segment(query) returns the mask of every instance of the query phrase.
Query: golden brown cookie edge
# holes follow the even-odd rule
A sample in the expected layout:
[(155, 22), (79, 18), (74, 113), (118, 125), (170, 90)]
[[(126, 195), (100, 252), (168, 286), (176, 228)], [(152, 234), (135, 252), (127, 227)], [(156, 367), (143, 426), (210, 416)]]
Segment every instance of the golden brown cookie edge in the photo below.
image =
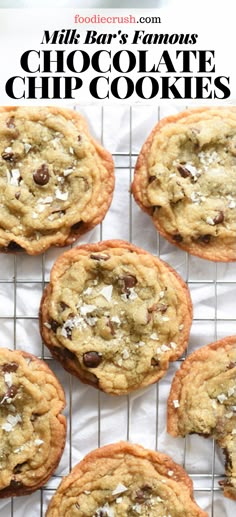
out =
[(216, 241), (210, 244), (201, 244), (196, 241), (190, 246), (177, 241), (163, 229), (157, 218), (154, 219), (153, 208), (146, 207), (142, 202), (142, 178), (146, 179), (148, 175), (147, 162), (147, 157), (152, 145), (156, 132), (161, 131), (163, 127), (169, 124), (178, 122), (192, 114), (198, 114), (205, 113), (219, 109), (228, 109), (230, 113), (230, 107), (203, 107), (186, 110), (174, 115), (167, 116), (160, 120), (154, 127), (141, 148), (134, 170), (134, 178), (131, 187), (131, 191), (135, 200), (139, 207), (151, 217), (154, 225), (162, 237), (182, 250), (198, 257), (216, 262), (231, 262), (236, 260), (236, 238), (235, 240), (235, 244), (230, 243), (230, 250), (227, 244), (224, 247)]
[(116, 455), (130, 455), (142, 460), (143, 459), (147, 460), (152, 463), (155, 469), (160, 475), (170, 478), (167, 471), (172, 471), (171, 481), (173, 480), (177, 483), (184, 485), (185, 489), (187, 489), (191, 504), (194, 505), (195, 517), (208, 517), (208, 514), (198, 507), (193, 497), (193, 485), (192, 481), (185, 470), (179, 465), (169, 456), (163, 453), (147, 449), (140, 445), (122, 441), (107, 445), (94, 450), (85, 456), (80, 463), (75, 466), (69, 475), (63, 478), (55, 494), (50, 502), (46, 513), (46, 517), (59, 517), (55, 505), (60, 507), (60, 502), (64, 492), (72, 485), (78, 481), (79, 481), (83, 474), (89, 471), (91, 463), (94, 471), (94, 466), (100, 459), (104, 459), (108, 461)]
[[(30, 241), (28, 247), (23, 246), (25, 242), (25, 238), (17, 237), (13, 239), (9, 240), (9, 244), (5, 247), (0, 248), (0, 252), (7, 253), (19, 253), (24, 252), (32, 256), (41, 254), (51, 247), (64, 247), (72, 244), (84, 234), (88, 232), (102, 222), (112, 202), (115, 183), (114, 162), (111, 153), (107, 150), (91, 136), (88, 128), (88, 124), (84, 117), (78, 111), (67, 108), (62, 108), (51, 106), (44, 106), (55, 115), (60, 114), (64, 116), (67, 120), (73, 119), (86, 134), (101, 159), (103, 165), (107, 172), (107, 195), (102, 205), (102, 209), (100, 213), (96, 215), (95, 219), (89, 223), (83, 223), (80, 225), (81, 220), (69, 227), (70, 230), (66, 236), (61, 235), (57, 242), (48, 243), (45, 247), (37, 248), (30, 246)], [(18, 106), (0, 106), (0, 113), (13, 111), (18, 109)], [(11, 243), (16, 244), (15, 249), (8, 248)]]
[[(181, 392), (182, 383), (182, 379), (186, 376), (191, 369), (192, 365), (196, 360), (203, 361), (209, 357), (209, 351), (213, 351), (219, 348), (230, 349), (232, 345), (236, 345), (236, 336), (233, 335), (216, 341), (204, 346), (190, 354), (185, 360), (178, 371), (176, 372), (172, 382), (168, 399), (167, 404), (167, 432), (174, 437), (183, 436), (178, 430), (178, 414), (173, 404), (173, 400), (178, 400)], [(236, 495), (235, 488), (227, 485), (227, 479), (225, 485), (223, 481), (223, 488), (224, 496), (229, 498), (236, 501)]]
[(49, 480), (59, 464), (62, 456), (66, 441), (66, 417), (60, 412), (65, 408), (66, 404), (65, 393), (63, 388), (56, 376), (47, 363), (33, 354), (26, 352), (22, 350), (13, 350), (6, 348), (0, 347), (0, 353), (3, 351), (11, 352), (15, 354), (19, 357), (29, 358), (30, 359), (40, 366), (40, 370), (49, 373), (51, 377), (54, 381), (57, 388), (58, 399), (61, 401), (61, 408), (59, 413), (55, 416), (58, 420), (62, 428), (62, 433), (57, 429), (58, 432), (55, 433), (55, 442), (59, 448), (58, 455), (53, 461), (50, 470), (40, 483), (35, 484), (34, 487), (7, 487), (0, 491), (0, 499), (9, 497), (13, 497), (29, 495), (33, 493), (44, 485)]

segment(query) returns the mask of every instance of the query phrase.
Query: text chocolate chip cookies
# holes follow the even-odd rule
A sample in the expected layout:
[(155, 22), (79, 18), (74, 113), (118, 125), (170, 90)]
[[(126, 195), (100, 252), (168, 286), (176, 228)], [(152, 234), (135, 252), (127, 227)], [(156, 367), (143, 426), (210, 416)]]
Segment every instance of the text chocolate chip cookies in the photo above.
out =
[(64, 448), (66, 432), (66, 423), (65, 418), (61, 413), (65, 405), (64, 391), (55, 376), (46, 363), (27, 353), (0, 348), (0, 498), (29, 494), (45, 484), (55, 470), (60, 460)]
[(102, 221), (110, 205), (114, 186), (113, 162), (109, 153), (93, 140), (89, 134), (85, 121), (78, 112), (54, 107), (1, 107), (0, 112), (0, 251), (12, 251), (23, 250), (32, 255), (43, 252), (51, 245), (63, 246), (74, 242), (80, 235), (89, 230)]
[(168, 402), (168, 432), (174, 436), (184, 436), (191, 433), (197, 433), (201, 435), (214, 437), (225, 454), (226, 461), (225, 465), (227, 480), (220, 483), (224, 488), (224, 495), (236, 500), (236, 336), (226, 338), (200, 349), (193, 353), (185, 360), (173, 381)]
[(46, 288), (42, 299), (40, 313), (40, 324), (43, 340), (53, 354), (67, 370), (82, 380), (104, 391), (115, 394), (123, 394), (157, 381), (165, 374), (170, 361), (176, 360), (183, 352), (187, 345), (192, 317), (192, 306), (188, 290), (184, 282), (170, 266), (157, 258), (127, 242), (115, 240), (77, 247), (61, 255), (57, 260), (51, 272), (50, 284)]
[(150, 214), (156, 227), (164, 237), (172, 243), (193, 254), (208, 259), (218, 261), (231, 261), (236, 260), (236, 107), (207, 108), (203, 108), (190, 110), (165, 118), (159, 122), (150, 135), (144, 145), (137, 161), (132, 189), (135, 199), (144, 211)]
[(193, 499), (193, 489), (192, 482), (184, 470), (167, 455), (145, 449), (140, 446), (122, 442), (116, 444), (112, 444), (93, 451), (85, 457), (81, 463), (76, 466), (68, 476), (64, 478), (51, 501), (46, 514), (47, 517), (64, 517), (68, 515), (82, 517), (86, 515), (97, 517), (119, 517), (140, 515), (154, 517), (163, 516), (207, 517), (207, 513), (200, 509)]

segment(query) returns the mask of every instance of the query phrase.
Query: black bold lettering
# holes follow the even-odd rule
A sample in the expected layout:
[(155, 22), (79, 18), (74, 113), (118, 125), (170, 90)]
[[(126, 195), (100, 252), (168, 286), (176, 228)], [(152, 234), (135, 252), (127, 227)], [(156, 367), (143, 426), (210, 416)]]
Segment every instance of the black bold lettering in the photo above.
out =
[[(64, 65), (64, 50), (59, 50), (55, 51), (51, 50), (46, 50), (44, 51), (43, 52), (43, 72), (48, 73), (54, 72), (54, 70), (52, 70), (52, 63), (56, 63), (55, 72), (59, 73), (63, 73), (65, 72)], [(55, 55), (55, 59), (51, 59), (53, 55)]]
[[(134, 85), (132, 81), (129, 77), (123, 76), (119, 76), (112, 81), (111, 88), (112, 95), (116, 98), (121, 99), (126, 99), (132, 96), (132, 95), (134, 91)], [(122, 93), (124, 92), (124, 88), (122, 87), (122, 83), (125, 83), (126, 88), (126, 92), (125, 95), (121, 96), (121, 91)], [(121, 90), (119, 93), (119, 85)]]
[(15, 84), (18, 79), (23, 83), (24, 86), (25, 82), (25, 78), (18, 76), (14, 76), (7, 80), (5, 87), (5, 90), (8, 96), (13, 99), (18, 99), (25, 98), (25, 95), (24, 90), (21, 96), (16, 96), (14, 92), (14, 87), (18, 88), (18, 85)]
[[(231, 93), (231, 92), (228, 86), (230, 83), (230, 78), (228, 77), (222, 76), (218, 76), (220, 77), (216, 77), (214, 83), (216, 87), (217, 88), (223, 93), (223, 97), (222, 95), (220, 96), (215, 93), (217, 92), (214, 92), (214, 98), (225, 99), (229, 97)], [(227, 85), (226, 85), (222, 82), (224, 79), (227, 84)]]
[[(76, 50), (71, 52), (70, 52), (67, 58), (67, 66), (71, 72), (76, 73), (80, 73), (84, 72), (89, 68), (90, 64), (90, 58), (86, 51), (80, 50)], [(75, 66), (75, 57), (77, 61), (78, 59), (78, 64), (77, 62)]]
[[(111, 52), (106, 50), (102, 50), (98, 51), (93, 54), (91, 62), (92, 62), (92, 66), (95, 71), (99, 73), (107, 73), (111, 71), (110, 59), (111, 57)], [(100, 58), (104, 55), (104, 56), (108, 55), (109, 57), (109, 62), (108, 66), (104, 69), (101, 68)]]
[(36, 73), (40, 71), (40, 64), (37, 69), (32, 70), (29, 66), (29, 59), (32, 55), (33, 53), (40, 57), (40, 51), (32, 50), (28, 50), (22, 54), (20, 61), (21, 66), (25, 72), (26, 71), (28, 73)]
[[(143, 99), (151, 99), (155, 97), (158, 93), (159, 89), (159, 85), (157, 80), (156, 79), (152, 77), (146, 76), (147, 77), (142, 77), (137, 81), (136, 86), (136, 92), (139, 97)], [(143, 90), (148, 90), (149, 87), (150, 89), (150, 93), (148, 93)]]
[[(101, 99), (109, 98), (109, 94), (108, 92), (107, 85), (109, 85), (109, 78), (104, 77), (102, 76), (98, 76), (100, 77), (95, 77), (91, 82), (89, 87), (91, 95), (92, 95), (94, 98), (102, 100)], [(102, 95), (98, 93), (98, 88), (102, 90), (104, 87), (107, 93), (105, 95), (101, 96)], [(105, 87), (101, 82), (101, 80), (105, 81)]]

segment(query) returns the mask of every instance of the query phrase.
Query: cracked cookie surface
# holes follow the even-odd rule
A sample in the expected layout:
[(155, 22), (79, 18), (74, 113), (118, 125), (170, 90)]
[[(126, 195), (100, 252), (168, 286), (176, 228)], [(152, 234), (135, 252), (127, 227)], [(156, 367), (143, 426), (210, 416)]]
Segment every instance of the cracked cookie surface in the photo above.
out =
[(183, 352), (187, 345), (192, 318), (192, 304), (187, 286), (175, 271), (162, 261), (141, 249), (125, 241), (113, 240), (78, 247), (66, 252), (59, 257), (52, 268), (50, 282), (46, 288), (41, 302), (40, 315), (40, 325), (42, 337), (54, 357), (58, 359), (65, 368), (82, 380), (104, 391), (115, 394), (124, 394), (157, 381), (165, 374), (170, 361), (176, 360)]
[(182, 467), (173, 462), (171, 458), (164, 454), (145, 449), (139, 445), (135, 445), (124, 442), (115, 443), (93, 451), (84, 458), (61, 483), (50, 503), (46, 515), (48, 517), (63, 517), (67, 515), (71, 517), (134, 517), (139, 515), (145, 517), (207, 517), (208, 514), (199, 508), (193, 499), (193, 491), (192, 482)]
[(24, 352), (1, 348), (0, 353), (0, 498), (29, 494), (45, 484), (55, 470), (60, 460), (64, 448), (66, 432), (66, 421), (61, 412), (65, 406), (65, 399), (63, 389), (53, 373), (45, 363), (34, 356)]
[(151, 216), (154, 224), (161, 234), (172, 243), (193, 254), (208, 259), (216, 261), (231, 261), (236, 260), (236, 107), (229, 107), (209, 108), (205, 107), (190, 110), (162, 119), (156, 126), (143, 146), (137, 161), (132, 189), (134, 197), (141, 208)]
[(52, 245), (63, 246), (72, 243), (82, 234), (97, 225), (104, 217), (111, 202), (114, 185), (114, 168), (111, 155), (96, 142), (89, 134), (86, 123), (82, 116), (76, 111), (54, 107), (0, 107), (0, 251), (17, 251), (23, 249), (29, 254), (41, 253)]
[(216, 439), (217, 443), (223, 450), (226, 460), (225, 468), (227, 480), (219, 483), (224, 487), (224, 495), (236, 501), (236, 336), (232, 336), (203, 347), (190, 355), (184, 362), (180, 369), (176, 374), (173, 381), (168, 402), (168, 420), (167, 431), (174, 436), (185, 436), (191, 433), (195, 433), (206, 436), (210, 436)]

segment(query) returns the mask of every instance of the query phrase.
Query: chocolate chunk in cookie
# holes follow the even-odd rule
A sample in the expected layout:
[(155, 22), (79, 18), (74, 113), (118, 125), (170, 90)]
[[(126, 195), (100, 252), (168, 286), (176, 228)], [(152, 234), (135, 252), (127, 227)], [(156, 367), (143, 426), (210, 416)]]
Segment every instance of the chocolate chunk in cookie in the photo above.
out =
[(43, 361), (25, 352), (0, 348), (0, 439), (1, 453), (0, 464), (1, 468), (0, 485), (0, 498), (30, 494), (45, 484), (55, 470), (60, 460), (64, 448), (66, 433), (66, 423), (65, 418), (61, 413), (65, 405), (65, 398), (63, 389), (53, 373)]

